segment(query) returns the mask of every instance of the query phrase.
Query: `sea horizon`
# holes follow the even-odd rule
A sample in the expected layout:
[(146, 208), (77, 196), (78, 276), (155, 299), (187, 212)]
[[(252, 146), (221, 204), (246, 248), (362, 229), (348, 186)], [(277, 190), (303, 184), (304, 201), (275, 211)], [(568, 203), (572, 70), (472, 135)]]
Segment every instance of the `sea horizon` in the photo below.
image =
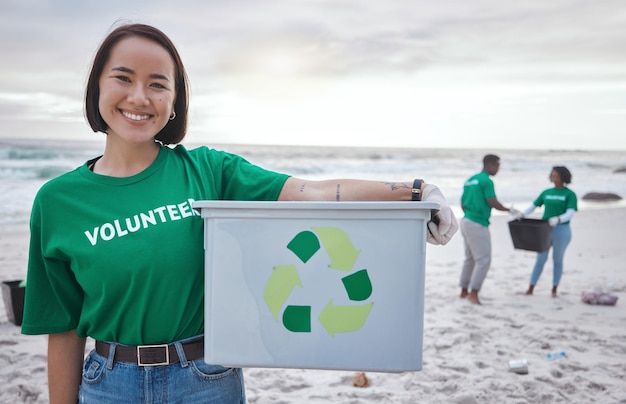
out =
[[(574, 178), (570, 187), (579, 197), (579, 209), (597, 209), (626, 206), (626, 200), (611, 202), (589, 202), (582, 199), (585, 194), (591, 192), (613, 193), (626, 198), (626, 173), (616, 171), (626, 167), (626, 153), (609, 150), (536, 150), (465, 148), (361, 147), (209, 143), (189, 141), (182, 142), (188, 148), (204, 146), (240, 155), (253, 163), (268, 169), (312, 180), (334, 178), (356, 178), (387, 181), (409, 181), (415, 178), (423, 178), (428, 182), (438, 185), (458, 215), (462, 214), (459, 204), (463, 183), (470, 176), (481, 170), (483, 154), (492, 153), (501, 157), (501, 171), (493, 178), (498, 199), (505, 205), (523, 209), (529, 206), (542, 190), (552, 186), (548, 178), (552, 165), (566, 165), (572, 172)], [(27, 222), (34, 195), (43, 183), (75, 168), (92, 158), (102, 154), (104, 146), (104, 135), (94, 133), (94, 139), (77, 140), (0, 138), (0, 200), (6, 213), (0, 222)], [(493, 215), (505, 214), (494, 210)]]

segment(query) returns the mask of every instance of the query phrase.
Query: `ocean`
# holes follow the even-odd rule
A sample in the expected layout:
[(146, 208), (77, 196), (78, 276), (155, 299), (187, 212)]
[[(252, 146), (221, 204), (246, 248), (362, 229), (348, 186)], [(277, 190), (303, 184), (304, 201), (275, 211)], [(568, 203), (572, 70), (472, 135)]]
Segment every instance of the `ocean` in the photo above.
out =
[[(459, 202), (464, 180), (481, 170), (483, 154), (494, 153), (501, 157), (500, 173), (493, 177), (498, 198), (505, 206), (512, 205), (521, 210), (526, 209), (541, 191), (551, 186), (548, 177), (553, 165), (565, 165), (574, 175), (570, 188), (578, 194), (580, 209), (589, 209), (626, 206), (626, 200), (615, 202), (594, 202), (582, 201), (582, 196), (589, 192), (612, 192), (626, 199), (626, 172), (616, 173), (617, 169), (626, 167), (626, 151), (514, 150), (388, 148), (293, 146), (207, 144), (207, 146), (241, 155), (253, 163), (269, 169), (308, 179), (353, 178), (392, 181), (409, 181), (415, 178), (422, 178), (439, 186), (456, 211), (460, 214)], [(45, 182), (82, 164), (87, 160), (102, 154), (103, 144), (101, 140), (88, 141), (0, 139), (0, 204), (4, 207), (0, 223), (27, 223), (32, 203), (38, 189)], [(198, 144), (184, 144), (190, 149)]]

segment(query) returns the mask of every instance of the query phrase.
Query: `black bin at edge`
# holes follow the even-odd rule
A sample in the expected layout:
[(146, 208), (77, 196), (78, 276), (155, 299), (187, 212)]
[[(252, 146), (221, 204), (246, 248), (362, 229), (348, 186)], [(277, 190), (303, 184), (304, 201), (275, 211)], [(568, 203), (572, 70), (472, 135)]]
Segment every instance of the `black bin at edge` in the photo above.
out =
[(25, 287), (18, 285), (22, 282), (19, 280), (14, 281), (5, 281), (1, 283), (2, 289), (3, 300), (6, 310), (8, 319), (16, 325), (21, 325), (22, 323), (24, 305), (25, 291)]

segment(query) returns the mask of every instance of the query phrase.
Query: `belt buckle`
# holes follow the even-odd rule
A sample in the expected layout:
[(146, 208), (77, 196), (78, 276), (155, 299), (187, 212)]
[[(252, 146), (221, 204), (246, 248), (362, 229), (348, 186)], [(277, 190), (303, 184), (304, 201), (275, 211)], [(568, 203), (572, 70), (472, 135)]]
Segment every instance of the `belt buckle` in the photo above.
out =
[[(169, 359), (170, 361), (169, 354), (169, 349), (168, 344), (161, 344), (159, 345), (145, 345), (137, 346), (137, 358), (138, 366), (143, 366), (141, 367), (149, 366), (170, 365)], [(165, 361), (161, 362), (153, 363), (143, 363), (141, 356), (141, 349), (149, 349), (151, 348), (163, 348), (165, 352)]]

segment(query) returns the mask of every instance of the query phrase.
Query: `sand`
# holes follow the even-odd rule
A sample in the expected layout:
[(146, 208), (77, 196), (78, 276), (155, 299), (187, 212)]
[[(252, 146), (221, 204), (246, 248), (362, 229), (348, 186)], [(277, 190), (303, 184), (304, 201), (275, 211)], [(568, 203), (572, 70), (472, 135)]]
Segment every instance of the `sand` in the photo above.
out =
[[(573, 240), (566, 254), (564, 273), (557, 298), (550, 297), (552, 267), (549, 261), (532, 297), (524, 295), (534, 260), (535, 253), (513, 249), (507, 225), (508, 216), (497, 215), (492, 218), (493, 262), (480, 294), (483, 305), (477, 306), (459, 298), (458, 278), (463, 257), (463, 240), (459, 233), (446, 247), (428, 246), (426, 272), (424, 356), (423, 371), (396, 374), (368, 372), (369, 387), (353, 387), (354, 372), (292, 369), (245, 369), (248, 399), (250, 403), (609, 403), (626, 403), (626, 286), (626, 244), (621, 232), (626, 222), (626, 208), (607, 209), (589, 209), (577, 213), (572, 221)], [(46, 336), (22, 336), (18, 327), (8, 321), (4, 305), (0, 305), (0, 403), (47, 403)], [(22, 278), (26, 274), (28, 230), (25, 224), (0, 225), (0, 277), (2, 281)], [(620, 298), (615, 306), (593, 306), (581, 302), (581, 292), (598, 287), (609, 289)], [(509, 360), (527, 360), (528, 374), (518, 374), (508, 370)], [(546, 352), (564, 350), (566, 357), (552, 361), (546, 360)]]

